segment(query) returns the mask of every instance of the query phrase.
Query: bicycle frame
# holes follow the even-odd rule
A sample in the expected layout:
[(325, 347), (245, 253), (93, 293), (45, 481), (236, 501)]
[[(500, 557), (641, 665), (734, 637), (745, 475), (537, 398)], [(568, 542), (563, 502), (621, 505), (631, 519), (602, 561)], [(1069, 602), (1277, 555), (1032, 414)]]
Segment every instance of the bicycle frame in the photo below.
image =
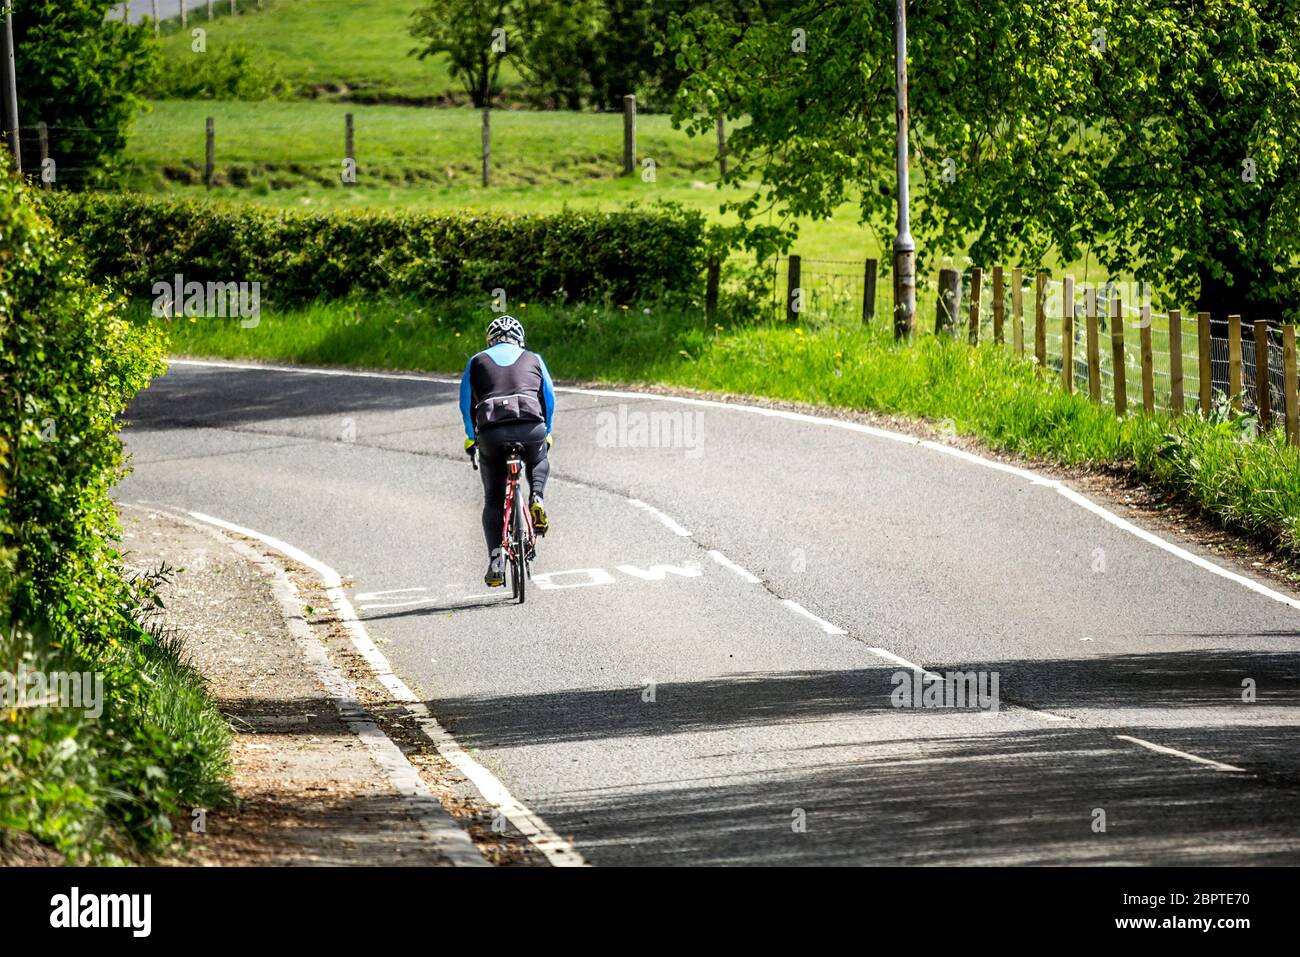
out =
[[(530, 576), (529, 563), (535, 549), (535, 534), (529, 509), (523, 507), (520, 495), (520, 482), (524, 467), (518, 453), (512, 450), (507, 460), (506, 492), (502, 528), (502, 548), (514, 579), (514, 591), (520, 602), (524, 600), (526, 577)], [(512, 535), (511, 526), (516, 510), (521, 517), (520, 524), (521, 536)]]

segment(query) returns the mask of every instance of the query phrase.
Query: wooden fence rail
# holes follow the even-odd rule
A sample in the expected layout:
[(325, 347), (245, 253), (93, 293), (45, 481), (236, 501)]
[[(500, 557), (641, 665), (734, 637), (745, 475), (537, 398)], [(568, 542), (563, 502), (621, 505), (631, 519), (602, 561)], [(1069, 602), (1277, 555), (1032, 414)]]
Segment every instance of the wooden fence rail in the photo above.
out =
[[(1235, 315), (1213, 320), (1209, 313), (1197, 313), (1194, 321), (1175, 308), (1163, 317), (1154, 312), (1147, 292), (1139, 289), (1132, 303), (1114, 285), (1077, 287), (1071, 275), (1053, 283), (1045, 271), (999, 266), (941, 269), (935, 283), (935, 334), (951, 339), (959, 338), (959, 315), (966, 318), (966, 342), (975, 347), (989, 334), (995, 347), (1010, 348), (1018, 359), (1026, 356), (1025, 303), (1028, 276), (1033, 275), (1033, 360), (1042, 376), (1052, 375), (1066, 392), (1082, 391), (1085, 379), (1088, 399), (1095, 404), (1111, 403), (1118, 417), (1129, 415), (1129, 378), (1139, 376), (1142, 414), (1185, 415), (1191, 387), (1197, 409), (1205, 415), (1213, 408), (1216, 394), (1226, 396), (1234, 408), (1255, 414), (1261, 432), (1278, 426), (1292, 445), (1300, 446), (1300, 403), (1294, 326), (1256, 320), (1243, 330), (1242, 317)], [(798, 322), (804, 303), (817, 300), (819, 279), (838, 282), (838, 293), (825, 297), (850, 308), (861, 280), (861, 321), (868, 325), (874, 317), (878, 261), (802, 261), (793, 255), (788, 258), (784, 318)], [(1137, 338), (1130, 353), (1129, 325), (1135, 323)], [(1056, 311), (1055, 286), (1060, 285), (1059, 324)], [(1108, 334), (1111, 348), (1104, 351), (1101, 338)], [(847, 307), (832, 312), (847, 318)], [(817, 314), (828, 316), (823, 302)]]

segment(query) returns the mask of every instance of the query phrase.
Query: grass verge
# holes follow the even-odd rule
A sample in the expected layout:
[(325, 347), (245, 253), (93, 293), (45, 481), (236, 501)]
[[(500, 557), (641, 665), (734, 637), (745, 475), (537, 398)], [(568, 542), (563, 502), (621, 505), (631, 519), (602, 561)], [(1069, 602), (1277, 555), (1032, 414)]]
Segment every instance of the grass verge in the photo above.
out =
[[(976, 348), (926, 335), (900, 347), (882, 322), (868, 329), (851, 322), (814, 327), (774, 325), (706, 326), (696, 310), (649, 303), (626, 309), (520, 303), (515, 312), (528, 328), (531, 346), (544, 354), (552, 372), (563, 379), (668, 385), (867, 410), (944, 422), (997, 450), (1066, 466), (1130, 470), (1144, 481), (1189, 503), (1224, 525), (1257, 540), (1300, 567), (1300, 451), (1286, 445), (1278, 430), (1256, 439), (1252, 422), (1223, 408), (1209, 416), (1131, 415), (1124, 419), (1078, 395), (1065, 395), (1051, 376), (1038, 376), (1035, 366), (990, 343)], [(196, 319), (167, 323), (173, 351), (181, 354), (456, 373), (479, 347), (488, 312), (478, 303), (425, 304), (405, 299), (321, 302), (292, 312), (265, 311), (257, 328), (245, 329), (231, 321)], [(132, 306), (135, 321), (150, 322), (145, 304)]]

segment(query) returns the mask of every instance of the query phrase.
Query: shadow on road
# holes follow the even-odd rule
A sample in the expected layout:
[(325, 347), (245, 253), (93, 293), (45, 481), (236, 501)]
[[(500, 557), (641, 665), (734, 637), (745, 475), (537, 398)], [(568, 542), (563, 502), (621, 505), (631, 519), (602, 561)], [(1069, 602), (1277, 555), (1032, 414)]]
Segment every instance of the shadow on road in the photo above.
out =
[[(164, 374), (139, 395), (125, 414), (133, 430), (141, 431), (186, 428), (239, 428), (270, 421), (324, 416), (343, 417), (369, 412), (388, 412), (423, 407), (454, 406), (458, 401), (457, 387), (426, 380), (393, 378), (371, 379), (356, 376), (336, 377), (307, 373), (275, 373), (273, 378), (261, 371), (213, 367), (186, 367), (184, 376)], [(454, 424), (460, 417), (453, 408), (436, 414)]]
[[(913, 759), (890, 758), (828, 762), (790, 772), (689, 780), (689, 771), (658, 786), (587, 791), (533, 804), (557, 832), (581, 835), (580, 848), (592, 863), (701, 864), (905, 864), (950, 865), (999, 864), (1083, 864), (1244, 865), (1300, 863), (1300, 838), (1295, 789), (1261, 788), (1249, 778), (1167, 760), (1088, 731), (1048, 730), (916, 741)], [(1294, 728), (1267, 730), (1293, 736)]]

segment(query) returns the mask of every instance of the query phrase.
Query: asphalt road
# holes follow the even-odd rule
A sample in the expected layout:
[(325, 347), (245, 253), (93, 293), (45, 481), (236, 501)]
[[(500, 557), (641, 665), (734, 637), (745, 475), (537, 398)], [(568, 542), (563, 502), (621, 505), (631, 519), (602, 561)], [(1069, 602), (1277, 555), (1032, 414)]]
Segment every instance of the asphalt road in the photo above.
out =
[[(483, 588), (479, 480), (463, 456), (454, 386), (426, 380), (177, 365), (136, 400), (126, 438), (136, 471), (120, 486), (121, 499), (203, 512), (285, 540), (351, 577), (349, 597), (394, 668), (457, 739), (592, 863), (1026, 863), (1300, 864), (1300, 611), (1133, 535), (1043, 484), (910, 443), (808, 421), (641, 398), (561, 393), (548, 501), (555, 529), (541, 544), (533, 590), (522, 609)], [(975, 671), (998, 680), (999, 709), (896, 707), (891, 694), (912, 663), (936, 672)], [(675, 448), (636, 447), (652, 412), (676, 434)]]

